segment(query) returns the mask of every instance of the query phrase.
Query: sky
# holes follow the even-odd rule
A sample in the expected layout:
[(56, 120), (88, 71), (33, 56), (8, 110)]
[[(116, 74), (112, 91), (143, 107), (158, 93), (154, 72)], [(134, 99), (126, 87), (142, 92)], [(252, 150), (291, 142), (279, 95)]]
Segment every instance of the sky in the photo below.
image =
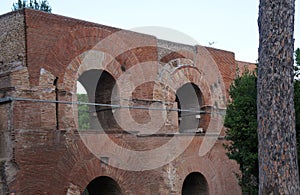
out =
[[(166, 39), (172, 41), (195, 45), (196, 44), (213, 47), (234, 52), (237, 60), (252, 62), (256, 62), (258, 54), (258, 28), (257, 24), (259, 0), (188, 0), (184, 1), (174, 0), (153, 0), (149, 1), (137, 0), (87, 0), (83, 1), (75, 0), (47, 0), (52, 8), (52, 13), (89, 21), (128, 30), (132, 30), (149, 34), (158, 34), (158, 38)], [(294, 34), (295, 40), (295, 48), (300, 48), (300, 0), (296, 0), (295, 30)], [(11, 11), (12, 4), (18, 0), (0, 0), (0, 15)]]

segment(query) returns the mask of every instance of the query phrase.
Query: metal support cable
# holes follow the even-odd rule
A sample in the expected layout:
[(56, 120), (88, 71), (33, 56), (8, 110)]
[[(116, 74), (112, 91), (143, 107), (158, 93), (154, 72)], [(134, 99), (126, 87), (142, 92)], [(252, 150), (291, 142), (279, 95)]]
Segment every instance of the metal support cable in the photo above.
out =
[(222, 112), (215, 112), (216, 111), (210, 112), (192, 109), (187, 109), (167, 108), (161, 108), (155, 107), (157, 108), (142, 106), (124, 106), (116, 104), (105, 104), (101, 103), (81, 102), (75, 102), (56, 100), (46, 100), (38, 99), (24, 98), (6, 97), (4, 98), (0, 98), (0, 104), (14, 101), (28, 101), (32, 102), (49, 103), (69, 104), (70, 105), (81, 105), (98, 106), (115, 108), (124, 109), (122, 108), (133, 109), (149, 110), (166, 111), (170, 111), (185, 112), (202, 114), (209, 113), (218, 113), (222, 115), (225, 114), (221, 111), (223, 111), (227, 109), (217, 109)]

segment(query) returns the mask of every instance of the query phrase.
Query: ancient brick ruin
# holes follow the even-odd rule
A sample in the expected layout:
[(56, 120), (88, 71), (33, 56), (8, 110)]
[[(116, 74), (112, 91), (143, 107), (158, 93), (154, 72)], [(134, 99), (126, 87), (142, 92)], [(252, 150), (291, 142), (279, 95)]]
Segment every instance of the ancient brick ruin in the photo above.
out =
[[(29, 9), (25, 9), (0, 16), (0, 145), (0, 195), (13, 190), (20, 194), (47, 194), (51, 195), (72, 194), (116, 194), (134, 195), (139, 194), (242, 194), (235, 175), (238, 170), (237, 164), (227, 158), (223, 147), (224, 137), (223, 119), (228, 99), (228, 89), (234, 78), (240, 73), (236, 72), (237, 67), (242, 68), (246, 63), (235, 61), (234, 53), (217, 49), (200, 46), (192, 46), (160, 40), (156, 37)], [(78, 131), (78, 109), (76, 93), (77, 81), (85, 87), (90, 102), (96, 102), (97, 106), (89, 105), (89, 115), (90, 129)], [(204, 112), (187, 115), (184, 110), (191, 107)], [(105, 105), (122, 105), (121, 109)], [(160, 108), (151, 110), (146, 108)]]

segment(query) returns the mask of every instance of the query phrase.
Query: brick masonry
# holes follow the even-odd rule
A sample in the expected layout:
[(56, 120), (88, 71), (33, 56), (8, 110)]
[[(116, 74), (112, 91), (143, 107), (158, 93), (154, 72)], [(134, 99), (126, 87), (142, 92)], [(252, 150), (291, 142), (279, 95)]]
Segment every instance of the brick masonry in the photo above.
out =
[[(234, 173), (239, 171), (237, 164), (227, 158), (223, 145), (224, 128), (220, 125), (222, 118), (207, 114), (201, 117), (201, 123), (205, 133), (180, 133), (177, 111), (167, 111), (166, 118), (161, 125), (157, 124), (161, 117), (162, 112), (149, 112), (145, 110), (131, 110), (127, 112), (121, 109), (114, 111), (120, 121), (112, 120), (112, 110), (94, 116), (100, 118), (105, 127), (105, 132), (96, 133), (92, 130), (80, 134), (77, 130), (77, 109), (74, 105), (46, 102), (12, 101), (0, 104), (0, 161), (0, 193), (13, 190), (20, 194), (81, 194), (92, 180), (101, 176), (108, 176), (117, 182), (123, 194), (181, 194), (184, 180), (190, 173), (199, 172), (204, 176), (207, 182), (209, 194), (242, 194)], [(42, 100), (76, 101), (76, 81), (81, 78), (90, 89), (90, 101), (101, 103), (115, 103), (131, 106), (143, 106), (148, 107), (152, 104), (169, 108), (177, 108), (176, 91), (186, 83), (194, 83), (202, 93), (202, 109), (222, 111), (226, 108), (229, 86), (239, 72), (235, 72), (238, 66), (241, 72), (244, 63), (235, 61), (234, 53), (213, 48), (186, 45), (160, 40), (155, 37), (66, 17), (27, 9), (0, 16), (0, 97), (27, 98)], [(156, 156), (146, 156), (143, 163), (150, 166), (138, 171), (112, 166), (110, 158), (97, 158), (94, 154), (100, 150), (95, 143), (87, 144), (82, 137), (103, 140), (101, 144), (104, 148), (112, 143), (122, 147), (109, 151), (121, 162), (130, 163), (135, 166), (135, 160), (122, 149), (145, 152), (157, 149), (173, 141), (178, 148), (167, 148)], [(118, 93), (124, 94), (115, 102), (110, 101), (111, 86), (108, 77), (101, 76), (106, 82), (97, 85), (98, 80), (86, 74), (90, 70), (105, 71), (113, 80), (122, 81), (118, 83)], [(131, 130), (132, 120), (138, 124), (138, 133), (126, 133), (123, 128), (115, 124), (119, 122)], [(179, 148), (185, 149), (173, 159), (167, 157)], [(124, 78), (124, 74), (136, 85), (132, 88)], [(154, 157), (162, 165), (151, 168)], [(157, 131), (149, 133), (146, 127), (148, 123)], [(93, 154), (89, 149), (95, 147)], [(110, 139), (103, 139), (105, 134)]]

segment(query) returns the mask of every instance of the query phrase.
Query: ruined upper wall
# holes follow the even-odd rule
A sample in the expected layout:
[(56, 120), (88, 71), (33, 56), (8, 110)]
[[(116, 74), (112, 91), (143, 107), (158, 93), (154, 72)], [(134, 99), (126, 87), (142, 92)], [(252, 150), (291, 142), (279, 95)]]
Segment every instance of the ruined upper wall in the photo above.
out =
[(10, 12), (10, 13), (0, 16), (0, 70), (1, 74), (12, 71), (18, 67), (25, 66), (26, 61), (26, 57), (25, 30), (24, 13), (22, 9), (21, 11)]
[[(30, 9), (25, 9), (19, 12), (14, 12), (1, 16), (1, 31), (11, 32), (7, 38), (2, 37), (7, 33), (3, 32), (1, 38), (3, 42), (10, 40), (6, 47), (1, 47), (5, 52), (0, 52), (0, 59), (6, 57), (5, 62), (11, 62), (22, 58), (22, 63), (25, 63), (25, 58), (27, 55), (27, 63), (30, 80), (30, 84), (34, 86), (38, 85), (40, 71), (42, 67), (49, 71), (62, 82), (62, 69), (65, 70), (72, 60), (85, 51), (92, 49), (98, 43), (108, 36), (120, 31), (121, 29), (111, 27), (53, 14), (43, 12)], [(188, 45), (161, 40), (159, 40), (155, 37), (148, 35), (122, 30), (123, 41), (128, 40), (127, 45), (135, 47), (137, 45), (148, 46), (146, 47), (137, 48), (122, 53), (122, 54), (115, 56), (119, 63), (129, 67), (138, 62), (143, 62), (143, 60), (157, 60), (166, 63), (172, 59), (179, 58), (178, 53), (188, 59), (195, 61), (195, 57), (196, 47)], [(206, 48), (211, 54), (219, 67), (227, 87), (234, 77), (235, 65), (234, 53), (210, 48)], [(101, 48), (105, 51), (114, 55), (115, 48)], [(27, 51), (25, 51), (25, 40), (24, 23), (26, 23), (26, 41)], [(9, 50), (13, 44), (18, 51)], [(19, 54), (12, 59), (12, 56), (17, 53)]]
[(30, 77), (30, 82), (32, 86), (37, 86), (38, 82), (39, 72), (42, 67), (58, 78), (58, 83), (63, 83), (63, 77), (64, 71), (68, 71), (67, 66), (78, 56), (87, 51), (92, 49), (102, 51), (110, 55), (127, 68), (144, 60), (157, 60), (156, 43), (156, 38), (152, 36), (133, 32), (80, 20), (58, 15), (27, 9), (25, 9), (26, 23), (26, 29), (27, 45), (28, 49), (27, 53), (28, 59), (28, 69)]
[(27, 52), (28, 60), (27, 60), (30, 79), (30, 83), (33, 87), (39, 85), (38, 79), (40, 70), (42, 67), (48, 71), (56, 77), (62, 77), (63, 71), (70, 62), (79, 54), (94, 47), (96, 43), (113, 32), (118, 31), (118, 29), (105, 26), (93, 23), (43, 12), (29, 9), (25, 9), (26, 27)]
[(236, 76), (242, 76), (242, 74), (246, 71), (255, 72), (257, 67), (257, 65), (256, 64), (242, 61), (236, 61)]
[(213, 58), (218, 66), (218, 68), (223, 78), (223, 80), (226, 90), (227, 99), (229, 98), (229, 94), (228, 91), (232, 82), (235, 78), (235, 54), (232, 52), (227, 51), (213, 48), (207, 47), (206, 48), (211, 54)]

